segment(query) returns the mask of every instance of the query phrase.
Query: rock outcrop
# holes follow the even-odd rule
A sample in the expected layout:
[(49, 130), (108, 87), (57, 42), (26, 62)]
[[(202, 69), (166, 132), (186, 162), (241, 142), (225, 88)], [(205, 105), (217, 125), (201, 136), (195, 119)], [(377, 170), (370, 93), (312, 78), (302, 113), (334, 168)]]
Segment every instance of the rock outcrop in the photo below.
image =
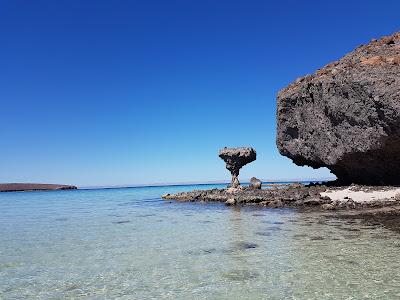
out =
[(292, 159), (299, 166), (310, 166), (314, 168), (327, 167), (336, 175), (342, 184), (355, 183), (380, 185), (387, 184), (400, 184), (400, 32), (390, 36), (381, 38), (359, 47), (339, 60), (327, 65), (313, 74), (300, 78), (278, 93), (277, 116), (277, 145), (280, 153)]
[(229, 148), (225, 147), (219, 151), (219, 157), (224, 160), (226, 164), (226, 168), (230, 171), (232, 176), (231, 185), (232, 188), (237, 188), (240, 184), (238, 178), (240, 169), (245, 165), (255, 160), (256, 160), (256, 152), (253, 148), (249, 147)]
[(229, 206), (236, 205), (258, 205), (276, 208), (281, 207), (312, 208), (326, 210), (347, 210), (377, 208), (399, 206), (400, 200), (396, 196), (400, 189), (399, 187), (387, 186), (364, 186), (356, 185), (336, 187), (329, 187), (325, 185), (313, 184), (306, 186), (302, 184), (284, 184), (280, 185), (271, 185), (266, 189), (253, 189), (249, 187), (240, 189), (229, 188), (225, 189), (197, 190), (175, 194), (166, 194), (161, 197), (167, 200), (175, 200), (185, 202), (219, 202), (224, 203)]

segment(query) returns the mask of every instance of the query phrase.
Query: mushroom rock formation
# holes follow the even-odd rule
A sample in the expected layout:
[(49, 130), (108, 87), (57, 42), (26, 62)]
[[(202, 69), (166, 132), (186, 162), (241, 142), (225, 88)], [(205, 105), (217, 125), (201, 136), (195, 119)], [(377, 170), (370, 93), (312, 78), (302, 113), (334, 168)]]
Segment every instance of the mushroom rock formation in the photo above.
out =
[(239, 170), (245, 165), (255, 160), (256, 160), (256, 152), (253, 148), (249, 147), (229, 148), (225, 147), (219, 151), (219, 157), (224, 160), (226, 164), (226, 168), (230, 171), (232, 176), (231, 185), (232, 188), (236, 188), (240, 186), (238, 178), (239, 174)]
[(362, 45), (336, 62), (330, 63), (315, 73), (298, 79), (278, 93), (277, 114), (277, 146), (281, 154), (292, 159), (295, 164), (302, 166), (306, 165), (314, 168), (327, 167), (336, 175), (340, 183), (383, 184), (400, 184), (400, 31), (390, 36), (375, 40), (366, 45)]

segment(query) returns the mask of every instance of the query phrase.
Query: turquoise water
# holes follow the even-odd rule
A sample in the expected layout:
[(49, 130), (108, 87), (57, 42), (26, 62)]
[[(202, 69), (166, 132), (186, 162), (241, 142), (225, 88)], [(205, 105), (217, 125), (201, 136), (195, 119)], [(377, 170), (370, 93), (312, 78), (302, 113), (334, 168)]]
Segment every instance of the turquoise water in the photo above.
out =
[(397, 234), (377, 224), (366, 224), (360, 220), (345, 220), (324, 217), (314, 213), (302, 213), (289, 209), (274, 209), (226, 207), (220, 204), (211, 204), (167, 202), (160, 199), (161, 194), (194, 189), (193, 185), (169, 187), (147, 187), (122, 189), (85, 190), (50, 192), (0, 193), (0, 299), (398, 299), (400, 295), (400, 240)]

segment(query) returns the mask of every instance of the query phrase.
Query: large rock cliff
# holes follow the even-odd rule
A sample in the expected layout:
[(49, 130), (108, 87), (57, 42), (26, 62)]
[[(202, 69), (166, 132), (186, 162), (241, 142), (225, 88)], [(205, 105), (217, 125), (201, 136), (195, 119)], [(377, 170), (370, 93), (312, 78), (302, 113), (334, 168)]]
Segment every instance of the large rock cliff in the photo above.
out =
[(330, 63), (315, 73), (298, 79), (278, 93), (277, 118), (277, 145), (281, 154), (290, 158), (298, 165), (302, 166), (306, 165), (314, 168), (327, 167), (335, 174), (342, 183), (383, 184), (400, 184), (400, 31), (390, 36), (375, 40), (366, 45), (362, 45), (336, 62)]

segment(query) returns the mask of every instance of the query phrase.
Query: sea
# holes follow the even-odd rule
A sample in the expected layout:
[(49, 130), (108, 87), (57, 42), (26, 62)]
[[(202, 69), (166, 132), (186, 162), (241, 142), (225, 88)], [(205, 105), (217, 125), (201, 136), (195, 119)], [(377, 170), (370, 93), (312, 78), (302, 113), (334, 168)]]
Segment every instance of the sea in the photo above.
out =
[(103, 189), (0, 193), (0, 299), (379, 299), (400, 299), (400, 243), (399, 234), (380, 224), (359, 219), (345, 219), (333, 216), (328, 217), (316, 212), (302, 212), (294, 209), (282, 208), (277, 209), (252, 206), (240, 207), (228, 207), (223, 204), (167, 201), (161, 198), (162, 194), (200, 189), (221, 188), (226, 185), (189, 185)]

